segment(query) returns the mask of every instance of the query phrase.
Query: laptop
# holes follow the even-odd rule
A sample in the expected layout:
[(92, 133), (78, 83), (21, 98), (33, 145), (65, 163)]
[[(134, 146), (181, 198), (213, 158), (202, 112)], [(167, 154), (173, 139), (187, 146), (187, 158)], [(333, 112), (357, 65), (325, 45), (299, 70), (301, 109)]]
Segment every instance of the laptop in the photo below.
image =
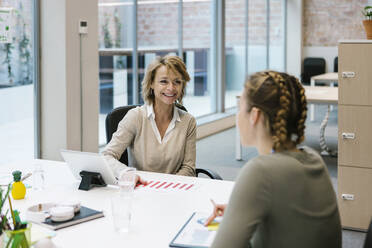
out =
[(104, 158), (100, 154), (94, 153), (77, 151), (69, 150), (62, 150), (60, 151), (63, 158), (68, 165), (73, 175), (77, 180), (81, 180), (80, 172), (83, 171), (96, 172), (101, 174), (106, 184), (114, 185), (118, 183), (112, 171), (107, 164)]

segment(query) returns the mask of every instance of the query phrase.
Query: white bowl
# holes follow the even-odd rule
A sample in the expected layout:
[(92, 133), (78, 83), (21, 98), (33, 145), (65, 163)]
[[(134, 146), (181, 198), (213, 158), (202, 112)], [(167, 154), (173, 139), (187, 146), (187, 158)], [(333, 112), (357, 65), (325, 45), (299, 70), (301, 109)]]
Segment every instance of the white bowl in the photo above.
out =
[(77, 213), (80, 211), (81, 204), (80, 201), (67, 200), (69, 201), (65, 201), (58, 203), (58, 206), (65, 206), (72, 207), (74, 208), (74, 212)]
[(51, 219), (52, 221), (56, 222), (60, 222), (69, 220), (73, 218), (75, 214), (74, 213), (74, 208), (72, 207), (62, 206), (58, 206), (50, 209)]

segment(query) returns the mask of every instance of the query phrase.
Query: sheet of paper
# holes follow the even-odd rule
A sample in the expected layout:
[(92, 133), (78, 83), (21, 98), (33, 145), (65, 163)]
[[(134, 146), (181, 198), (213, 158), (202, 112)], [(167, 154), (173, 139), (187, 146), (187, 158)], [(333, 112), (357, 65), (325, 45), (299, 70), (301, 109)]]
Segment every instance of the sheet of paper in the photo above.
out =
[(149, 180), (147, 185), (138, 185), (135, 190), (142, 191), (152, 191), (173, 192), (177, 192), (183, 191), (183, 192), (195, 190), (199, 185), (195, 183), (184, 183), (173, 181)]

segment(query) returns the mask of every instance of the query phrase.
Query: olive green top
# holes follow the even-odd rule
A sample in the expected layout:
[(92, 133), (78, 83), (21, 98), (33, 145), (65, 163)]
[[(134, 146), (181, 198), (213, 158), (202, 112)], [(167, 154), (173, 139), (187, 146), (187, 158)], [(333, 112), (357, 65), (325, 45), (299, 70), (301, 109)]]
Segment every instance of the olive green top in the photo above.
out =
[(212, 246), (213, 248), (240, 247), (247, 247), (262, 248), (266, 247), (285, 248), (335, 248), (341, 247), (341, 230), (339, 213), (336, 198), (327, 169), (321, 157), (308, 147), (296, 152), (279, 152), (268, 155), (261, 155), (249, 161), (244, 167), (239, 175), (217, 234)]

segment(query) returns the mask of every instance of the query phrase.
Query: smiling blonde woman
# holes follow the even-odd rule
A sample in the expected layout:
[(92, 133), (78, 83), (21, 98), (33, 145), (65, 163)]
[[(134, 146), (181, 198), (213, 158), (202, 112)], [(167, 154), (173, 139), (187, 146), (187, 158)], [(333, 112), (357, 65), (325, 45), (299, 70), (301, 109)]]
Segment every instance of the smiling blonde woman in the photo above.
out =
[(118, 161), (125, 149), (129, 148), (129, 165), (140, 170), (190, 176), (195, 176), (195, 163), (196, 153), (195, 149), (196, 135), (196, 122), (194, 117), (188, 113), (176, 107), (175, 103), (182, 103), (186, 85), (190, 78), (186, 70), (186, 66), (180, 58), (176, 56), (166, 55), (168, 56), (156, 58), (148, 67), (142, 83), (142, 93), (145, 104), (129, 111), (118, 125), (118, 129), (113, 135), (111, 140), (103, 152), (103, 154), (117, 177), (119, 178), (126, 169), (128, 165), (124, 165)]

